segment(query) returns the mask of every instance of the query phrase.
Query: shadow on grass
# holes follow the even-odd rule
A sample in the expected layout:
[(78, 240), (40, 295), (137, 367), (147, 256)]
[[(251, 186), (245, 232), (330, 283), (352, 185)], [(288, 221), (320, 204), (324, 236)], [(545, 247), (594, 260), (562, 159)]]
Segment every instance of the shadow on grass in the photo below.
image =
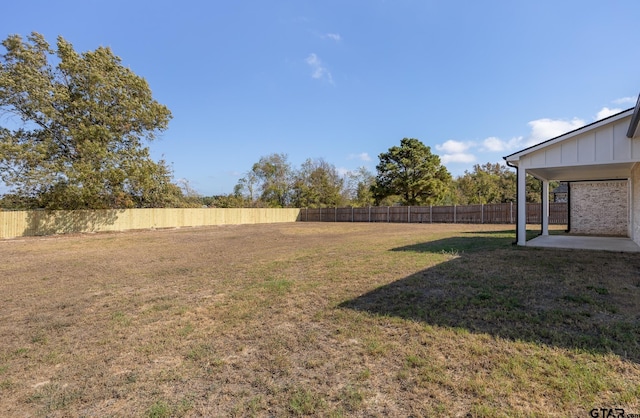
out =
[(344, 308), (423, 322), (435, 326), (461, 328), (476, 333), (486, 333), (501, 338), (539, 343), (571, 349), (578, 349), (598, 353), (614, 353), (635, 362), (640, 362), (640, 259), (632, 254), (571, 250), (532, 249), (512, 246), (513, 234), (505, 233), (456, 237), (397, 248), (391, 251), (435, 253), (446, 255), (449, 260), (379, 288), (340, 305)]
[(454, 253), (494, 249), (507, 247), (514, 242), (515, 234), (511, 231), (489, 231), (489, 232), (468, 233), (474, 236), (463, 235), (445, 239), (432, 241), (405, 246), (392, 249), (391, 251), (409, 252), (442, 253)]

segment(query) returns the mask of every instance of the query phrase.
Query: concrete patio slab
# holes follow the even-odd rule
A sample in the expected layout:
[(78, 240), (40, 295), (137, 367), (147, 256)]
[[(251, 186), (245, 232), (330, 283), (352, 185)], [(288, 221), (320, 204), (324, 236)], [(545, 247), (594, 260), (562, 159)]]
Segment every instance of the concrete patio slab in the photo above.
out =
[(539, 236), (526, 242), (526, 246), (534, 247), (553, 248), (575, 249), (598, 250), (617, 252), (640, 252), (640, 246), (630, 239), (621, 237), (604, 237), (582, 236), (560, 235), (550, 235), (546, 236)]

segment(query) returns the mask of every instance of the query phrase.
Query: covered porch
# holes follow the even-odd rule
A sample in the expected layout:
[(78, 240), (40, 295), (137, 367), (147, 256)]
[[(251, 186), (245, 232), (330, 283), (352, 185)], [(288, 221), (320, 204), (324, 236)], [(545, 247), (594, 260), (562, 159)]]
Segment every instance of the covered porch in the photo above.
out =
[[(517, 244), (523, 246), (587, 249), (640, 252), (640, 130), (638, 126), (640, 111), (640, 97), (635, 107), (505, 157), (507, 164), (517, 169)], [(569, 231), (579, 235), (549, 235), (549, 181), (569, 181)], [(527, 173), (542, 181), (542, 216), (541, 235), (527, 242), (526, 237), (526, 177)], [(571, 195), (572, 186), (576, 190), (586, 190), (579, 198)], [(583, 222), (586, 218), (590, 228), (578, 227), (578, 221)]]

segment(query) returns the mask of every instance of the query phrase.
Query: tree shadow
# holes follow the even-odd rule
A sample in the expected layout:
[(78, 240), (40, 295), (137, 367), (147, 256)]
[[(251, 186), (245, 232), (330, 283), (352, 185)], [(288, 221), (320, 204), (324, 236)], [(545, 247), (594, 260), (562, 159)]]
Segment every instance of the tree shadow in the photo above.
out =
[(634, 254), (576, 250), (536, 249), (511, 246), (513, 235), (492, 234), (450, 238), (396, 248), (391, 251), (433, 253), (442, 254), (447, 260), (434, 266), (371, 291), (339, 305), (343, 308), (423, 322), (434, 326), (462, 328), (475, 333), (485, 333), (501, 338), (526, 341), (571, 349), (578, 349), (596, 353), (614, 353), (635, 362), (640, 362), (640, 261)]
[[(476, 251), (504, 248), (513, 243), (515, 235), (513, 230), (506, 230), (504, 231), (485, 231), (464, 233), (464, 235), (438, 240), (424, 242), (396, 248), (394, 248), (390, 251), (408, 252), (443, 253), (478, 252)], [(470, 237), (466, 234), (474, 234)]]
[(115, 224), (121, 214), (126, 211), (123, 209), (107, 209), (105, 210), (85, 210), (63, 211), (33, 210), (28, 212), (27, 219), (27, 230), (26, 228), (22, 236), (39, 236), (60, 234), (79, 233), (106, 231), (112, 230), (111, 226)]

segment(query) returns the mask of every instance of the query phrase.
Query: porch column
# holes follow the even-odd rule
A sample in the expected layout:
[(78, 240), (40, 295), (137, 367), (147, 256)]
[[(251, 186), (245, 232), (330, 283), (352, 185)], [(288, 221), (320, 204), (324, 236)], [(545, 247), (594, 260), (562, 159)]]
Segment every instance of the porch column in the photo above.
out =
[(518, 165), (517, 180), (517, 244), (523, 247), (526, 243), (526, 171), (524, 167), (522, 167), (522, 162)]
[(545, 236), (549, 235), (548, 227), (549, 225), (549, 184), (548, 180), (542, 180), (542, 210), (541, 217), (542, 235)]

